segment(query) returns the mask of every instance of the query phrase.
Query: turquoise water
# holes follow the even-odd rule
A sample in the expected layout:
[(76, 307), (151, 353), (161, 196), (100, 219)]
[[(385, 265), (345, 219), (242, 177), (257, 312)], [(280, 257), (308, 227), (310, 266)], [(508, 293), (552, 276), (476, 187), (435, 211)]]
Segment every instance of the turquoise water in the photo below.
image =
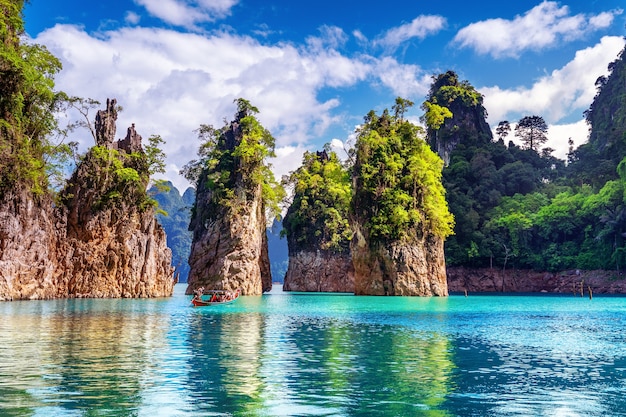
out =
[(298, 295), (273, 293), (259, 297), (244, 297), (229, 306), (191, 308), (183, 286), (178, 284), (174, 298), (154, 300), (62, 300), (0, 303), (0, 416), (484, 416), (626, 416), (626, 298), (612, 297), (577, 298), (572, 296), (453, 296), (446, 298), (357, 297), (342, 295)]

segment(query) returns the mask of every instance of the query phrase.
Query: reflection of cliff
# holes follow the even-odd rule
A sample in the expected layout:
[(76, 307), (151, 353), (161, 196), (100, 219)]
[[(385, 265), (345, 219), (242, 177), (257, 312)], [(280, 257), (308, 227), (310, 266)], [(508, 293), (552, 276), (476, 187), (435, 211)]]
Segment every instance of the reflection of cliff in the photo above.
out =
[[(11, 337), (11, 346), (20, 346), (10, 350), (11, 358), (6, 358), (0, 349), (0, 375), (8, 380), (13, 380), (12, 387), (23, 386), (23, 397), (29, 397), (28, 402), (24, 402), (25, 408), (56, 407), (55, 415), (69, 415), (73, 413), (88, 415), (95, 410), (104, 413), (99, 415), (128, 415), (130, 409), (137, 409), (141, 403), (143, 394), (146, 388), (143, 381), (151, 379), (158, 368), (158, 352), (164, 350), (165, 333), (168, 324), (163, 315), (140, 311), (137, 315), (119, 308), (120, 300), (99, 300), (97, 307), (102, 309), (97, 312), (93, 300), (61, 300), (38, 305), (32, 314), (10, 315), (3, 318), (3, 324), (0, 328), (0, 338)], [(31, 414), (25, 411), (22, 415)]]
[(286, 391), (293, 392), (300, 397), (313, 397), (317, 395), (340, 400), (334, 404), (339, 414), (358, 415), (415, 415), (416, 410), (427, 410), (429, 416), (448, 416), (442, 407), (450, 388), (450, 375), (454, 367), (449, 351), (450, 341), (440, 334), (416, 335), (403, 330), (374, 326), (363, 326), (363, 331), (356, 333), (347, 325), (330, 325), (316, 331), (310, 331), (310, 324), (305, 323), (289, 339), (297, 341), (297, 351), (292, 354), (295, 365), (302, 374), (311, 375), (305, 380), (291, 380)]
[(264, 334), (263, 316), (252, 314), (224, 314), (222, 315), (197, 315), (190, 326), (190, 345), (193, 355), (190, 359), (191, 368), (187, 385), (193, 392), (193, 397), (202, 398), (194, 407), (199, 413), (215, 411), (214, 407), (219, 404), (220, 412), (226, 415), (239, 415), (253, 412), (264, 407), (263, 394), (267, 388), (260, 373)]

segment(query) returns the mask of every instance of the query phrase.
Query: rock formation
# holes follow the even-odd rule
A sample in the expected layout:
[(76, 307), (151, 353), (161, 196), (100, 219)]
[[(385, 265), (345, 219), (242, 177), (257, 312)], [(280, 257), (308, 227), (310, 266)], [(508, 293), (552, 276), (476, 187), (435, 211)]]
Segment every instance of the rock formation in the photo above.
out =
[(289, 181), (294, 187), (293, 201), (286, 213), (283, 223), (288, 243), (289, 261), (283, 287), (283, 291), (328, 292), (354, 292), (354, 271), (349, 247), (351, 232), (348, 217), (351, 194), (349, 175), (334, 152), (321, 151), (314, 153), (306, 152), (303, 156), (303, 165), (289, 176)]
[(248, 177), (242, 174), (242, 162), (239, 158), (229, 159), (236, 147), (240, 145), (244, 136), (240, 123), (248, 114), (241, 110), (227, 129), (221, 133), (219, 140), (219, 151), (226, 154), (219, 162), (230, 165), (217, 167), (221, 176), (224, 171), (229, 173), (226, 186), (230, 197), (220, 199), (220, 195), (209, 184), (209, 177), (216, 173), (210, 169), (203, 170), (197, 185), (196, 199), (189, 229), (194, 232), (189, 262), (190, 269), (186, 293), (191, 294), (197, 288), (234, 290), (241, 289), (243, 295), (258, 295), (271, 290), (272, 283), (267, 243), (265, 208), (261, 193), (261, 185), (252, 183)]
[[(96, 123), (96, 135), (99, 146), (89, 151), (60, 195), (61, 204), (53, 205), (48, 195), (36, 197), (26, 190), (5, 194), (0, 205), (0, 300), (64, 298), (69, 297), (150, 297), (171, 296), (174, 284), (171, 251), (167, 248), (165, 233), (154, 217), (154, 208), (147, 203), (145, 192), (148, 178), (147, 164), (139, 158), (131, 158), (126, 153), (130, 148), (113, 143), (116, 116), (115, 100), (107, 100), (107, 111), (99, 111)], [(126, 139), (135, 140), (133, 149), (138, 149), (136, 139), (140, 140), (133, 127)], [(121, 176), (134, 173), (138, 175), (127, 177)]]
[(289, 291), (312, 292), (346, 292), (355, 293), (354, 278), (354, 270), (350, 253), (334, 253), (327, 251), (300, 251), (290, 255), (288, 268), (284, 280), (283, 291)]
[(448, 108), (452, 114), (452, 118), (446, 118), (438, 131), (428, 127), (428, 140), (431, 146), (443, 160), (446, 167), (450, 162), (450, 157), (452, 152), (460, 142), (468, 146), (492, 141), (492, 132), (486, 120), (486, 111), (482, 104), (483, 98), (469, 83), (459, 81), (457, 74), (452, 71), (447, 72), (436, 76), (430, 90), (427, 100), (432, 103)]
[(623, 274), (615, 271), (599, 270), (594, 271), (576, 270), (568, 270), (554, 273), (528, 270), (510, 269), (504, 271), (500, 268), (480, 268), (450, 267), (447, 270), (448, 288), (451, 293), (540, 293), (570, 294), (587, 297), (594, 294), (626, 294), (626, 281)]
[(355, 294), (360, 295), (434, 296), (448, 296), (443, 247), (443, 238), (428, 234), (423, 238), (408, 242), (392, 242), (388, 245), (377, 245), (372, 249), (362, 231), (358, 229), (351, 243), (352, 256), (355, 272)]
[(45, 196), (36, 199), (25, 187), (4, 194), (0, 206), (0, 300), (37, 299), (47, 299), (62, 296), (59, 286), (59, 270), (57, 260), (62, 259), (64, 255), (59, 244), (59, 238), (63, 233), (59, 230), (51, 200)]

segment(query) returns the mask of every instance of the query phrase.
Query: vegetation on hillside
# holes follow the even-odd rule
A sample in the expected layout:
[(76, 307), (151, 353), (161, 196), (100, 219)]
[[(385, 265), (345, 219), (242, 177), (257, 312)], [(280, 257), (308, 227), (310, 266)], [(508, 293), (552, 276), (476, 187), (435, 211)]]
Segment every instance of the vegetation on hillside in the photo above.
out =
[(280, 213), (279, 205), (284, 196), (284, 189), (275, 179), (267, 159), (274, 156), (274, 139), (269, 131), (263, 127), (255, 116), (260, 111), (243, 98), (236, 99), (237, 109), (234, 121), (217, 130), (211, 125), (201, 125), (197, 132), (201, 143), (198, 151), (199, 159), (189, 162), (181, 172), (187, 180), (196, 185), (197, 190), (210, 190), (210, 197), (206, 211), (210, 217), (222, 213), (221, 208), (228, 208), (236, 211), (240, 204), (253, 196), (260, 185), (264, 205), (272, 219)]
[(55, 143), (50, 139), (60, 136), (64, 133), (60, 128), (54, 113), (66, 105), (65, 94), (54, 92), (54, 77), (61, 69), (61, 62), (43, 46), (23, 43), (24, 23), (22, 18), (23, 0), (0, 0), (0, 90), (0, 196), (16, 186), (25, 187), (37, 195), (45, 193), (49, 185), (48, 177), (55, 168), (55, 162), (62, 161), (72, 153), (69, 144)]
[[(502, 121), (496, 130), (497, 141), (462, 141), (452, 150), (450, 164), (442, 171), (448, 200), (456, 221), (455, 234), (446, 241), (446, 260), (449, 265), (510, 267), (554, 271), (569, 269), (609, 269), (622, 270), (626, 264), (626, 187), (626, 124), (626, 94), (625, 71), (622, 52), (618, 60), (609, 65), (610, 75), (597, 81), (598, 93), (586, 116), (590, 126), (590, 138), (588, 143), (570, 151), (568, 164), (552, 156), (552, 149), (540, 147), (545, 143), (547, 128), (542, 118), (536, 115), (524, 117), (517, 123), (516, 134), (522, 141), (523, 147), (503, 142), (511, 130), (509, 121)], [(475, 112), (469, 104), (465, 109), (459, 106), (455, 112)]]
[(424, 139), (424, 133), (421, 128), (403, 118), (404, 109), (411, 103), (402, 99), (397, 99), (393, 115), (386, 108), (380, 116), (371, 110), (366, 117), (364, 124), (358, 129), (355, 147), (355, 161), (352, 172), (354, 186), (353, 211), (358, 222), (363, 225), (369, 236), (372, 245), (399, 240), (408, 242), (420, 238), (427, 232), (444, 238), (452, 233), (453, 219), (445, 199), (445, 192), (441, 182), (441, 172), (443, 162), (430, 148)]
[(342, 164), (336, 154), (328, 149), (317, 153), (305, 152), (302, 166), (285, 178), (284, 183), (293, 189), (293, 200), (283, 221), (285, 233), (290, 243), (290, 250), (314, 250), (319, 249), (337, 252), (347, 252), (352, 233), (349, 222), (349, 213), (352, 194), (350, 177), (348, 171)]

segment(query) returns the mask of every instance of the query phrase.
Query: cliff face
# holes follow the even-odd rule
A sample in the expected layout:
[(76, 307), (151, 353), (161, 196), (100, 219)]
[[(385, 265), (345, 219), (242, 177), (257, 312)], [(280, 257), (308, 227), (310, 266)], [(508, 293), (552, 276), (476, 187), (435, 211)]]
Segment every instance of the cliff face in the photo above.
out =
[(360, 295), (434, 296), (447, 296), (448, 292), (443, 247), (443, 239), (432, 235), (422, 239), (417, 239), (411, 242), (393, 242), (388, 245), (381, 245), (376, 248), (371, 248), (361, 231), (357, 231), (353, 240), (351, 248), (355, 275), (355, 294)]
[[(36, 198), (28, 191), (8, 193), (0, 204), (0, 300), (76, 297), (150, 297), (171, 296), (174, 284), (171, 251), (167, 248), (165, 233), (154, 217), (154, 209), (145, 203), (145, 188), (147, 184), (147, 167), (141, 165), (140, 158), (129, 158), (131, 142), (134, 151), (140, 149), (141, 137), (131, 128), (125, 142), (113, 143), (115, 114), (110, 111), (115, 105), (115, 101), (107, 102), (107, 111), (98, 114), (109, 119), (107, 124), (96, 123), (100, 147), (92, 149), (85, 157), (61, 194), (62, 204), (55, 207), (48, 196)], [(138, 181), (128, 180), (120, 175), (139, 172)]]
[(443, 160), (446, 166), (449, 164), (452, 151), (462, 142), (467, 146), (474, 146), (478, 144), (487, 143), (492, 140), (492, 132), (486, 120), (486, 111), (482, 105), (483, 97), (467, 81), (459, 81), (457, 74), (451, 71), (435, 76), (428, 98), (429, 102), (448, 108), (452, 114), (452, 118), (446, 118), (438, 131), (428, 127), (428, 141)]
[(555, 273), (513, 269), (504, 271), (499, 268), (474, 268), (452, 267), (447, 270), (449, 292), (486, 293), (496, 292), (513, 293), (546, 293), (569, 294), (589, 296), (589, 289), (594, 294), (626, 294), (626, 281), (623, 274), (612, 271), (600, 270), (596, 271), (572, 270)]
[[(258, 295), (271, 290), (271, 276), (265, 229), (265, 217), (262, 207), (259, 188), (255, 197), (237, 210), (237, 215), (227, 214), (208, 221), (201, 225), (197, 225), (192, 221), (191, 229), (195, 230), (189, 261), (190, 268), (187, 293), (191, 294), (197, 288), (234, 290), (241, 289), (243, 295)], [(205, 189), (197, 191), (197, 201), (204, 201), (212, 191)], [(202, 218), (205, 208), (198, 206), (196, 220)]]
[(50, 200), (46, 198), (36, 199), (28, 192), (23, 190), (6, 193), (0, 204), (0, 300), (37, 299), (43, 299), (59, 297), (59, 272), (56, 261), (62, 254), (58, 245), (59, 230), (55, 226), (56, 221)]
[(289, 263), (284, 282), (283, 291), (321, 292), (355, 292), (354, 270), (350, 253), (333, 253), (326, 251), (301, 251), (289, 256)]
[[(189, 229), (194, 232), (189, 262), (190, 268), (186, 293), (191, 295), (197, 288), (234, 290), (240, 289), (243, 295), (258, 295), (271, 290), (272, 283), (266, 232), (265, 206), (262, 196), (262, 185), (252, 181), (248, 171), (253, 164), (246, 165), (241, 158), (234, 156), (236, 150), (242, 143), (245, 134), (240, 124), (250, 122), (247, 111), (240, 111), (233, 122), (219, 135), (217, 152), (221, 155), (213, 168), (203, 170), (197, 183), (196, 199)], [(221, 179), (228, 178), (220, 187), (212, 188), (209, 184), (215, 184), (216, 173)]]

